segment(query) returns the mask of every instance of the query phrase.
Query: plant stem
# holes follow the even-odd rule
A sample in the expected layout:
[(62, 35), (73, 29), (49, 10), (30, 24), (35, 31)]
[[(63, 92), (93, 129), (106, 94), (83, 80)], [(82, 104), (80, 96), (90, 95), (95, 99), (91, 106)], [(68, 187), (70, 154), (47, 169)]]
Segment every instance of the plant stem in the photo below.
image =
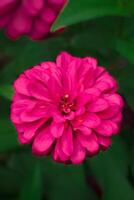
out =
[(85, 176), (85, 179), (87, 184), (93, 191), (95, 193), (100, 200), (102, 197), (102, 189), (97, 181), (93, 175), (91, 171), (91, 169), (88, 162), (87, 161), (86, 159), (85, 162), (83, 164), (83, 168)]

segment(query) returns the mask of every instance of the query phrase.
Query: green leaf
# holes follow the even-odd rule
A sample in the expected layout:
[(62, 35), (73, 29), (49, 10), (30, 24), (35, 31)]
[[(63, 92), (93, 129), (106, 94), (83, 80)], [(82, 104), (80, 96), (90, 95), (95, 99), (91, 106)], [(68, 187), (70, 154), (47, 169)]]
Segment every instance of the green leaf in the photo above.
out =
[(70, 25), (94, 18), (109, 15), (107, 16), (114, 15), (124, 15), (128, 14), (128, 12), (125, 4), (125, 7), (123, 7), (122, 1), (118, 0), (77, 0), (77, 4), (75, 1), (71, 0), (70, 0), (68, 5), (65, 8), (61, 14), (58, 18), (54, 25), (53, 24), (52, 30), (55, 30), (61, 27), (67, 26)]
[(0, 88), (0, 95), (10, 100), (12, 99), (13, 91), (13, 90), (12, 86), (8, 85), (1, 85)]
[(18, 141), (17, 140), (17, 134), (12, 124), (6, 119), (0, 119), (0, 126), (1, 124), (0, 131), (0, 153), (7, 152), (12, 150), (16, 150), (15, 149), (20, 147), (20, 145)]
[(133, 94), (134, 89), (134, 85), (133, 81), (134, 75), (134, 44), (134, 40), (130, 41), (131, 40), (124, 40), (118, 39), (116, 45), (116, 49), (121, 55), (122, 56), (129, 61), (127, 65), (126, 66), (122, 68), (122, 72), (119, 76), (119, 82), (121, 90), (121, 91), (125, 97), (128, 103), (131, 107), (134, 107), (134, 92)]
[[(31, 166), (31, 170), (30, 171), (25, 178), (24, 182), (24, 186), (23, 184), (21, 192), (20, 194), (20, 198), (18, 199), (23, 200), (27, 200), (25, 199), (32, 200), (41, 200), (42, 198), (42, 172), (40, 163), (37, 159), (36, 162)], [(43, 189), (44, 191), (44, 188)]]
[[(91, 166), (94, 173), (97, 179), (102, 187), (103, 191), (103, 200), (120, 200), (118, 199), (127, 200), (133, 200), (134, 198), (134, 192), (132, 187), (130, 183), (128, 182), (126, 170), (125, 172), (122, 168), (123, 167), (124, 169), (124, 164), (126, 169), (127, 165), (127, 160), (126, 156), (129, 156), (125, 154), (124, 155), (124, 150), (125, 146), (120, 145), (120, 142), (118, 142), (116, 148), (115, 148), (114, 144), (111, 148), (111, 150), (98, 155), (90, 161)], [(118, 150), (120, 150), (120, 154), (119, 152)]]
[(122, 93), (125, 97), (129, 105), (133, 108), (134, 108), (134, 92), (133, 94), (134, 89), (134, 85), (133, 81), (134, 75), (133, 76), (134, 72), (134, 66), (130, 65), (127, 65), (123, 70), (122, 68), (122, 72), (120, 76), (119, 77), (119, 83), (121, 90)]
[[(3, 196), (7, 197), (11, 196), (9, 197), (13, 196), (15, 200), (16, 195), (17, 197), (16, 192), (21, 188), (23, 180), (23, 173), (22, 175), (19, 171), (19, 169), (13, 169), (13, 170), (6, 166), (0, 166), (0, 199), (4, 200)], [(5, 158), (6, 162), (8, 158), (5, 154)], [(1, 159), (2, 158), (4, 158), (4, 154), (3, 157), (1, 155)], [(8, 181), (9, 180), (11, 181)]]
[(47, 190), (47, 193), (48, 199), (53, 200), (57, 200), (61, 199), (68, 200), (73, 200), (75, 199), (80, 200), (84, 199), (85, 200), (91, 199), (96, 200), (95, 194), (93, 193), (91, 189), (87, 186), (84, 173), (83, 170), (83, 166), (81, 165), (70, 165), (60, 164), (62, 163), (56, 164), (55, 162), (48, 159), (45, 159), (44, 165), (45, 181), (44, 179)]
[[(44, 61), (51, 60), (56, 57), (59, 52), (63, 49), (66, 49), (67, 45), (66, 43), (65, 45), (65, 40), (62, 38), (53, 38), (43, 42), (33, 42), (29, 40), (25, 39), (25, 45), (16, 45), (15, 52), (18, 51), (17, 55), (14, 58), (6, 67), (1, 70), (0, 77), (0, 81), (2, 84), (13, 83), (13, 82), (18, 76), (21, 73), (28, 68), (34, 66), (39, 63)], [(18, 40), (20, 41), (16, 41), (16, 43), (21, 44), (21, 42), (24, 40)]]
[(118, 39), (116, 45), (116, 49), (119, 53), (130, 61), (130, 62), (134, 64), (134, 41), (127, 41)]
[[(74, 27), (70, 27), (67, 32), (66, 30), (60, 37), (51, 38), (45, 41), (39, 42), (34, 42), (34, 43), (29, 40), (25, 40), (25, 45), (21, 45), (21, 41), (16, 41), (17, 45), (14, 48), (15, 52), (19, 52), (10, 63), (1, 70), (0, 77), (0, 85), (7, 84), (11, 84), (18, 76), (22, 72), (28, 68), (46, 60), (55, 61), (57, 55), (62, 51), (66, 51), (66, 50), (74, 55), (81, 56), (94, 56), (99, 59), (100, 54), (110, 55), (113, 54), (110, 52), (109, 54), (109, 49), (115, 46), (115, 40), (117, 29), (119, 25), (120, 20), (116, 17), (106, 17), (108, 18), (97, 19), (89, 23), (85, 23), (78, 25)], [(103, 57), (103, 61), (107, 61), (105, 57)], [(111, 57), (113, 61), (113, 56), (111, 56)], [(107, 62), (109, 65), (109, 60)], [(5, 45), (6, 47), (6, 40)], [(107, 29), (104, 28), (107, 27)]]

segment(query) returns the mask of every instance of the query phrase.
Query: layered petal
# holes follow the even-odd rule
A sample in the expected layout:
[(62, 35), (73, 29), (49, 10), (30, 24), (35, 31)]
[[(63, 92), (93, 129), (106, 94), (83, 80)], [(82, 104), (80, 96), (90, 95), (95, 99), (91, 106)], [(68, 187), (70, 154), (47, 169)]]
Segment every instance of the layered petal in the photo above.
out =
[(119, 129), (119, 126), (114, 122), (110, 120), (102, 120), (99, 126), (95, 128), (95, 131), (100, 135), (110, 137), (108, 136), (112, 136), (112, 135), (117, 133)]
[(14, 82), (14, 87), (16, 91), (17, 92), (24, 95), (29, 96), (30, 96), (29, 92), (27, 87), (28, 87), (29, 82), (25, 75), (23, 74), (21, 74), (19, 78)]
[(43, 155), (47, 154), (53, 143), (55, 139), (50, 132), (50, 128), (48, 127), (44, 129), (39, 132), (34, 140), (32, 147), (32, 152), (37, 155)]
[(82, 146), (85, 147), (88, 152), (90, 156), (92, 156), (98, 152), (99, 150), (99, 146), (97, 138), (93, 132), (90, 136), (79, 135), (79, 139), (81, 143)]
[(83, 162), (85, 158), (86, 154), (86, 150), (85, 149), (81, 144), (78, 138), (76, 137), (74, 140), (74, 148), (73, 152), (71, 156), (71, 160), (73, 164), (79, 164)]
[(64, 153), (68, 156), (70, 156), (72, 154), (73, 150), (73, 137), (72, 133), (73, 135), (71, 127), (68, 127), (65, 131), (64, 129), (64, 134), (62, 136), (61, 143), (61, 147)]
[(88, 110), (90, 112), (99, 112), (104, 110), (108, 108), (109, 105), (108, 104), (106, 100), (102, 98), (98, 98), (98, 99), (90, 104), (89, 103)]
[(111, 139), (108, 137), (98, 136), (98, 142), (100, 145), (102, 149), (102, 150), (106, 150), (108, 147), (109, 149), (109, 147), (111, 144)]
[(30, 81), (30, 82), (27, 87), (31, 97), (33, 97), (37, 99), (43, 100), (48, 102), (52, 102), (51, 101), (48, 90), (44, 85), (37, 81)]
[(100, 119), (99, 118), (96, 114), (90, 113), (91, 114), (86, 114), (84, 117), (83, 121), (83, 125), (89, 127), (89, 128), (93, 128), (97, 127), (100, 123)]
[(56, 62), (57, 66), (67, 70), (68, 66), (73, 60), (74, 59), (70, 54), (66, 52), (62, 52), (61, 54), (57, 56)]
[(54, 160), (58, 162), (65, 162), (69, 160), (69, 156), (64, 153), (61, 147), (61, 139), (58, 139), (57, 141), (52, 155), (53, 159)]
[(60, 122), (62, 123), (59, 123), (53, 122), (51, 126), (51, 130), (50, 128), (51, 132), (51, 134), (56, 138), (57, 138), (61, 137), (64, 131), (65, 125), (64, 127), (64, 123)]

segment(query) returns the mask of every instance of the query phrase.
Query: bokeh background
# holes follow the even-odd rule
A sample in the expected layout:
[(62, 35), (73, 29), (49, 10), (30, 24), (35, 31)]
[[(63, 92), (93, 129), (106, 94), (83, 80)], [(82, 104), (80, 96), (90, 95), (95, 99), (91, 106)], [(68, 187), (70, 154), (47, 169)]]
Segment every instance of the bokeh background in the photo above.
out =
[[(33, 41), (24, 37), (16, 41), (12, 41), (5, 36), (4, 32), (0, 31), (0, 200), (78, 200), (134, 200), (134, 107), (134, 0), (70, 0), (69, 4), (65, 8), (52, 28), (54, 30), (61, 27), (65, 27), (64, 32), (42, 41)], [(56, 164), (48, 157), (39, 158), (32, 156), (30, 146), (21, 146), (17, 141), (17, 135), (15, 130), (10, 121), (10, 105), (13, 92), (12, 88), (12, 84), (19, 74), (29, 67), (43, 61), (50, 60), (54, 61), (56, 57), (61, 51), (67, 51), (77, 56), (95, 56), (99, 61), (100, 65), (105, 66), (111, 74), (117, 78), (119, 85), (119, 91), (125, 100), (124, 115), (121, 130), (119, 135), (113, 138), (113, 144), (109, 150), (89, 159), (82, 165), (74, 166), (70, 165)]]

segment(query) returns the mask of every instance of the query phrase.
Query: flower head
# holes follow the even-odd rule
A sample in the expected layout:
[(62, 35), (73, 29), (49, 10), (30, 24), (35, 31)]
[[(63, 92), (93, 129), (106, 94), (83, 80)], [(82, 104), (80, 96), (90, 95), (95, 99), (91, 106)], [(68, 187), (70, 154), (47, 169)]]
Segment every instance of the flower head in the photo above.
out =
[(54, 160), (60, 162), (77, 164), (82, 163), (86, 156), (93, 156), (101, 150), (105, 150), (111, 145), (111, 136), (118, 133), (122, 116), (122, 110), (123, 102), (121, 96), (116, 93), (117, 89), (117, 84), (114, 78), (107, 72), (105, 68), (97, 65), (97, 60), (90, 57), (82, 58), (74, 57), (63, 51), (57, 58), (56, 63), (52, 62), (45, 62), (25, 71), (15, 82), (14, 85), (15, 92), (11, 109), (11, 119), (17, 130), (20, 143), (25, 144), (32, 143), (32, 150), (35, 155), (44, 155), (51, 154)]
[(1, 28), (5, 29), (7, 34), (10, 38), (15, 39), (23, 35), (27, 35), (33, 39), (41, 39), (46, 37), (50, 35), (50, 31), (51, 27), (55, 20), (57, 16), (67, 1), (68, 0), (1, 0), (0, 3), (0, 28)]

